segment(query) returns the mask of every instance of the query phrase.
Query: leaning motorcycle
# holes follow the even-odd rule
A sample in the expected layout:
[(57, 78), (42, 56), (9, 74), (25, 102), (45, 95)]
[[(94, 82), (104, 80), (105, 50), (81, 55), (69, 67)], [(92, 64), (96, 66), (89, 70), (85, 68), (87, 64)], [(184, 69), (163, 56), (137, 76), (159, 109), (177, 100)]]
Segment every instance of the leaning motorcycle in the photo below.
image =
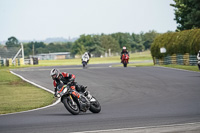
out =
[(84, 57), (83, 59), (82, 57), (82, 63), (84, 69), (86, 65), (87, 65), (88, 59), (89, 58)]
[(127, 54), (123, 54), (122, 57), (122, 62), (124, 67), (128, 67), (127, 66), (129, 59), (129, 55)]
[(101, 107), (100, 104), (96, 98), (89, 93), (88, 94), (87, 96), (81, 93), (76, 91), (74, 86), (73, 85), (69, 83), (70, 84), (65, 85), (62, 83), (60, 83), (57, 87), (57, 96), (60, 97), (61, 97), (61, 101), (64, 105), (67, 110), (72, 114), (74, 115), (78, 115), (81, 112), (87, 112), (85, 111), (89, 110), (93, 113), (99, 113), (101, 111)]

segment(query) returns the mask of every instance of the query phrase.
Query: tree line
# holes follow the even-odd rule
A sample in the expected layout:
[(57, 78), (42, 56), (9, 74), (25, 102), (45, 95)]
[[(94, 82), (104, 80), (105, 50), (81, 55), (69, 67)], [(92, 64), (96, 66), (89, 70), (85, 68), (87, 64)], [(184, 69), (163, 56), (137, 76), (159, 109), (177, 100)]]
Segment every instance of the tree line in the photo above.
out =
[[(60, 42), (54, 43), (56, 42), (48, 43), (49, 44), (42, 42), (33, 42), (23, 43), (24, 45), (24, 53), (27, 58), (29, 55), (33, 55), (44, 53), (65, 52), (71, 52), (72, 55), (80, 55), (87, 51), (94, 55), (94, 56), (98, 57), (107, 53), (111, 50), (111, 53), (120, 53), (123, 46), (126, 46), (129, 52), (133, 52), (142, 51), (149, 49), (150, 49), (151, 43), (153, 42), (154, 38), (160, 34), (153, 30), (145, 33), (141, 32), (140, 34), (131, 33), (133, 34), (127, 33), (123, 33), (121, 32), (109, 34), (104, 34), (96, 35), (98, 34), (86, 35), (84, 34), (79, 37), (76, 41), (72, 42)], [(7, 48), (8, 47), (20, 47), (20, 43), (16, 37), (10, 37), (6, 43)]]
[(75, 41), (72, 47), (72, 51), (71, 49), (72, 54), (81, 54), (87, 51), (95, 55), (95, 56), (99, 56), (109, 52), (109, 50), (113, 53), (119, 53), (124, 45), (125, 46), (126, 46), (129, 51), (133, 52), (146, 50), (150, 48), (151, 44), (156, 36), (160, 34), (153, 30), (146, 33), (135, 34), (135, 33), (129, 34), (131, 33), (121, 33), (121, 32), (105, 35), (107, 34), (95, 35), (81, 35), (79, 39)]

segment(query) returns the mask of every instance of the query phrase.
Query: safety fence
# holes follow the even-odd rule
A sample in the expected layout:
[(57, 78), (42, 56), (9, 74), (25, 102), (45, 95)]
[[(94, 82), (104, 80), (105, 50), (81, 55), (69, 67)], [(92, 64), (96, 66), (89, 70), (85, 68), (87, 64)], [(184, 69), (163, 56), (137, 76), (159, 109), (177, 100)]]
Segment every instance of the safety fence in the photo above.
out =
[(7, 66), (15, 66), (30, 65), (35, 65), (39, 64), (38, 58), (22, 59), (24, 58), (16, 58), (13, 62), (12, 58), (8, 58), (6, 59), (0, 59), (0, 65), (1, 67), (5, 66), (9, 67)]
[(156, 59), (154, 56), (153, 60), (154, 58), (154, 64), (161, 65), (175, 64), (180, 65), (188, 65), (193, 66), (197, 65), (198, 60), (197, 59), (197, 55), (190, 55), (187, 53), (183, 55), (179, 54), (175, 54), (171, 56), (167, 56), (161, 59)]

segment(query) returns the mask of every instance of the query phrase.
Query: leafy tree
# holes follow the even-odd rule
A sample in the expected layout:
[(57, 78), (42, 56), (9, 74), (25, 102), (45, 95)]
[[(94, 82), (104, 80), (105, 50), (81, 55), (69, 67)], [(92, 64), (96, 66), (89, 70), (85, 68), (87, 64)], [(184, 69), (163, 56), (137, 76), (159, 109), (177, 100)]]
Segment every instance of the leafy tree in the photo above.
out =
[(18, 47), (20, 45), (18, 39), (17, 38), (12, 36), (13, 37), (8, 38), (8, 42), (7, 40), (6, 45), (8, 47)]
[(131, 51), (135, 52), (136, 51), (140, 51), (144, 50), (140, 48), (145, 48), (140, 45), (143, 45), (144, 42), (143, 39), (142, 35), (143, 37), (143, 32), (142, 32), (139, 34), (132, 33), (132, 35), (131, 35), (133, 40), (131, 44)]
[(80, 38), (75, 41), (73, 45), (71, 50), (72, 54), (78, 54), (80, 55), (87, 51), (91, 53), (95, 54), (95, 56), (99, 56), (102, 52), (102, 49), (100, 45), (101, 45), (101, 36), (99, 35), (86, 35), (84, 34), (80, 36)]
[(72, 55), (76, 55), (76, 54), (80, 55), (84, 53), (85, 52), (85, 48), (84, 45), (80, 44), (82, 43), (76, 42), (75, 42), (72, 47), (71, 51)]
[(153, 31), (150, 31), (146, 33), (142, 36), (143, 39), (142, 40), (144, 41), (143, 44), (145, 48), (145, 50), (150, 49), (150, 47), (154, 40), (157, 35), (159, 35), (156, 31), (152, 30)]
[(178, 24), (177, 29), (178, 30), (185, 30), (195, 28), (200, 28), (200, 1), (198, 0), (174, 0), (175, 4), (169, 4), (174, 7), (175, 7), (175, 19)]
[(83, 54), (87, 49), (88, 51), (93, 44), (92, 41), (92, 36), (90, 35), (86, 35), (84, 34), (80, 36), (80, 38), (75, 41), (72, 46), (71, 50), (72, 54), (75, 54), (73, 55), (78, 54), (80, 55)]
[(119, 52), (120, 51), (120, 47), (118, 42), (110, 35), (102, 35), (101, 38), (101, 45), (103, 49), (104, 47), (106, 53), (107, 52), (108, 53), (109, 52), (108, 49), (111, 49), (111, 52)]
[(113, 37), (117, 42), (118, 40), (118, 42), (120, 46), (121, 49), (124, 45), (125, 46), (127, 47), (127, 49), (131, 49), (131, 44), (133, 40), (131, 35), (129, 33), (125, 33), (117, 32), (119, 33), (114, 33), (110, 35)]
[(104, 54), (105, 49), (103, 48), (99, 45), (98, 44), (94, 44), (90, 49), (90, 53), (94, 54), (94, 56), (99, 57)]

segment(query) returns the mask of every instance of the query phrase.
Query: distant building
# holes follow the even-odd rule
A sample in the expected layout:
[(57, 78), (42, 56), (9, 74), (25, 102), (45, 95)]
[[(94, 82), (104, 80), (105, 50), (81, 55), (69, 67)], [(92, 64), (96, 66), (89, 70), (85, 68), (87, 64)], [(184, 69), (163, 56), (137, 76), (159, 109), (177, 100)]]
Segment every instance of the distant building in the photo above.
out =
[(38, 54), (30, 57), (35, 57), (39, 59), (40, 60), (54, 60), (65, 59), (69, 59), (73, 57), (70, 56), (70, 52), (59, 52), (55, 53), (51, 53), (45, 54), (47, 53), (43, 54)]

